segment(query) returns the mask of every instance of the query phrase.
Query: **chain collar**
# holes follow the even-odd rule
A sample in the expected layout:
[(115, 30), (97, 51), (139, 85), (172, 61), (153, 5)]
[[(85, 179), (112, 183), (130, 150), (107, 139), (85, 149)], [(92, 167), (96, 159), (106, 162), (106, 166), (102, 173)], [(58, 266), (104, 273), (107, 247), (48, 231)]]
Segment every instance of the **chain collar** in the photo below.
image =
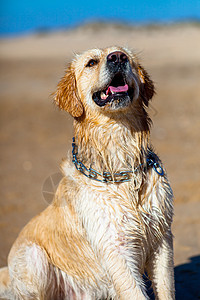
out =
[(143, 167), (143, 169), (153, 168), (156, 173), (161, 176), (165, 175), (162, 166), (161, 168), (160, 161), (157, 155), (149, 149), (148, 148), (148, 152), (146, 160), (146, 164), (143, 163), (138, 166), (134, 171), (130, 170), (126, 171), (120, 171), (116, 173), (112, 174), (109, 172), (103, 171), (105, 172), (101, 173), (97, 171), (92, 168), (87, 168), (82, 162), (77, 159), (77, 155), (78, 153), (76, 149), (75, 139), (73, 136), (72, 149), (72, 161), (74, 164), (77, 170), (87, 177), (94, 180), (105, 183), (118, 183), (127, 182), (131, 180), (131, 175), (136, 172)]

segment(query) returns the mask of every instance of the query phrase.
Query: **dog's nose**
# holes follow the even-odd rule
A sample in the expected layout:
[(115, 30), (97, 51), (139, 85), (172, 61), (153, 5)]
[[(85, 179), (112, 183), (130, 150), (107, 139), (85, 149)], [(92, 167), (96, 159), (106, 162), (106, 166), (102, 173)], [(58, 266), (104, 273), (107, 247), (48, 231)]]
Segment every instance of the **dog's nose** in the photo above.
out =
[(127, 62), (128, 60), (128, 58), (126, 54), (120, 51), (116, 51), (111, 53), (107, 56), (107, 62), (110, 63), (118, 64), (118, 63), (122, 64)]

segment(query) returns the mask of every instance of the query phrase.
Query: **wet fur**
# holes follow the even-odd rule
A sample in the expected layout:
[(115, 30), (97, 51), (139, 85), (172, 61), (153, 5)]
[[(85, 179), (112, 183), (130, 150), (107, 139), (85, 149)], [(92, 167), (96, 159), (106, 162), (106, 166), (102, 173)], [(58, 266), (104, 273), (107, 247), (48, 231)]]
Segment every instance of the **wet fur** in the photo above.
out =
[[(44, 211), (30, 221), (22, 231), (13, 246), (9, 255), (8, 268), (0, 269), (0, 296), (4, 299), (88, 299), (148, 299), (142, 276), (145, 270), (152, 281), (154, 292), (158, 299), (174, 299), (173, 250), (171, 228), (173, 209), (173, 195), (165, 172), (164, 176), (160, 176), (151, 168), (145, 171), (133, 172), (132, 181), (118, 184), (97, 182), (86, 177), (76, 170), (72, 163), (67, 160), (62, 163), (63, 176), (56, 193), (53, 203)], [(139, 63), (137, 59), (128, 49), (112, 47), (104, 49), (94, 49), (76, 57), (68, 68), (65, 75), (58, 85), (55, 95), (55, 101), (60, 108), (69, 112), (74, 118), (75, 141), (78, 146), (78, 157), (87, 167), (91, 166), (100, 172), (106, 170), (113, 174), (118, 171), (127, 170), (127, 166), (131, 167), (133, 171), (141, 164), (146, 162), (147, 149), (151, 146), (149, 134), (150, 120), (146, 111), (148, 104), (154, 93), (154, 85), (146, 71)], [(139, 92), (137, 96), (128, 108), (117, 111), (110, 111), (108, 107), (100, 108), (92, 101), (92, 93), (110, 80), (106, 64), (106, 58), (109, 53), (116, 50), (125, 52), (128, 57), (130, 67), (127, 74)], [(90, 58), (98, 59), (98, 64), (93, 68), (86, 68), (86, 64)]]

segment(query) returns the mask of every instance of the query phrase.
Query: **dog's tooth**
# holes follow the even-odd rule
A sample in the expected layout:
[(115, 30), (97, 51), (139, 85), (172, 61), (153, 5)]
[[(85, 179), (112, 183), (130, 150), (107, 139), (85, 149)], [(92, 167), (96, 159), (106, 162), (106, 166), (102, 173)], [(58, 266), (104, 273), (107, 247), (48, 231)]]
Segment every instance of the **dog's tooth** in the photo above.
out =
[(107, 95), (103, 92), (101, 92), (101, 96), (100, 94), (101, 99), (105, 99), (109, 96)]

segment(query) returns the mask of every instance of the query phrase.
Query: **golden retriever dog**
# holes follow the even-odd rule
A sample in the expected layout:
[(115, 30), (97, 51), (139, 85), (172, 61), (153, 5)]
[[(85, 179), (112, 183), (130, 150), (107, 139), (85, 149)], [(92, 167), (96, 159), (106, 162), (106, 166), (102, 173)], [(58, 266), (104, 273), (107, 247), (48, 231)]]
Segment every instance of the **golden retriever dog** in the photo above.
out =
[(52, 204), (30, 221), (20, 233), (9, 254), (8, 267), (0, 270), (0, 294), (3, 299), (24, 299), (65, 300), (116, 299), (125, 300), (148, 299), (143, 276), (145, 271), (151, 281), (156, 299), (174, 299), (173, 246), (171, 228), (173, 212), (173, 196), (163, 164), (153, 150), (150, 139), (150, 119), (147, 113), (148, 102), (154, 96), (154, 85), (148, 74), (138, 61), (137, 57), (129, 50), (121, 47), (111, 47), (104, 49), (93, 49), (75, 57), (58, 85), (55, 95), (55, 102), (62, 109), (70, 113), (74, 118), (74, 138), (72, 146), (72, 159), (63, 161), (62, 165), (63, 177), (59, 185)]

